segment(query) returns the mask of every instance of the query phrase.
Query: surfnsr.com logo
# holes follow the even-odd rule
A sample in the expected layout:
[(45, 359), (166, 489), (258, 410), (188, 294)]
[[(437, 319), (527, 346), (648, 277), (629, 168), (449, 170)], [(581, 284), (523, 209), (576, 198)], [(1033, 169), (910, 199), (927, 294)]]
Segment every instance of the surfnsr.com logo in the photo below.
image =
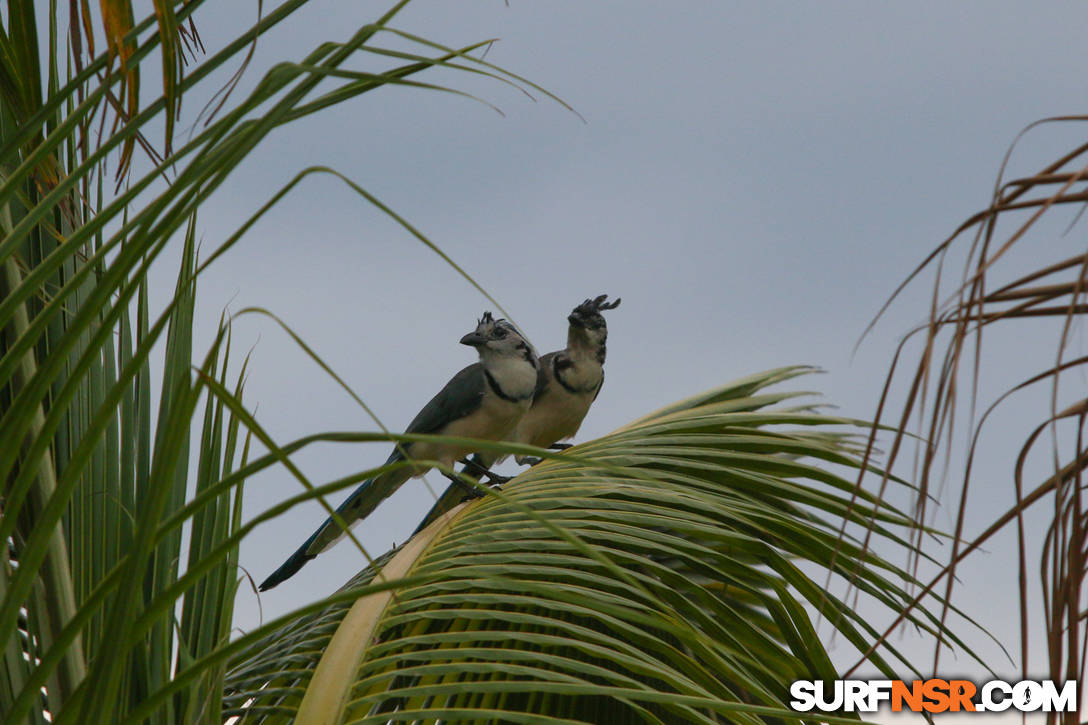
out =
[(1052, 680), (1009, 682), (995, 680), (978, 685), (966, 680), (929, 679), (909, 681), (895, 680), (846, 680), (824, 681), (798, 680), (791, 685), (791, 708), (800, 712), (816, 710), (824, 712), (874, 712), (887, 703), (893, 712), (906, 711), (933, 713), (952, 712), (1002, 712), (1011, 709), (1023, 712), (1076, 712), (1079, 703), (1076, 681), (1056, 682)]

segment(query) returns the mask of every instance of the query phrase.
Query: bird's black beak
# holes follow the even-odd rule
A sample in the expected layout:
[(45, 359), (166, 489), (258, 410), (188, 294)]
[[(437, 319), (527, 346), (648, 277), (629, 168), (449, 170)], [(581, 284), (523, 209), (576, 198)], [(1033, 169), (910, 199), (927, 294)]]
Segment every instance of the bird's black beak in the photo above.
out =
[(578, 314), (573, 313), (568, 316), (568, 321), (570, 325), (575, 326), (581, 328), (585, 328), (585, 320)]
[(460, 344), (477, 347), (486, 343), (487, 342), (487, 338), (475, 332), (473, 332), (466, 335), (460, 339)]

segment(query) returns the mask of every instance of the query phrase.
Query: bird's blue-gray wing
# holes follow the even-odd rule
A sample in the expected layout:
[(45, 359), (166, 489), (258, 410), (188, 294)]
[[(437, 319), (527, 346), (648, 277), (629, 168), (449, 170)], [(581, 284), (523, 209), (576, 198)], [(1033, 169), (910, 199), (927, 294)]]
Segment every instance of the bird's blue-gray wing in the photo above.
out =
[(405, 433), (438, 433), (451, 422), (465, 417), (476, 411), (481, 406), (485, 391), (485, 382), (483, 366), (477, 362), (462, 369), (425, 405), (406, 428)]
[(536, 386), (534, 392), (534, 400), (540, 397), (546, 390), (550, 382), (550, 375), (552, 368), (552, 362), (558, 352), (551, 352), (539, 357), (539, 367), (538, 365)]
[[(437, 518), (450, 510), (466, 498), (466, 491), (463, 485), (456, 483), (451, 483), (439, 497), (413, 533), (413, 536), (427, 526)], [(550, 364), (556, 353), (552, 352), (540, 357), (540, 363), (538, 367), (536, 387), (534, 393), (534, 399), (540, 396), (546, 389), (549, 383)], [(479, 373), (479, 385), (481, 398), (483, 393), (484, 382), (481, 369)], [(483, 466), (485, 462), (480, 460), (478, 455), (474, 460)], [(468, 366), (462, 373), (476, 366)], [(471, 475), (462, 470), (462, 475)], [(469, 410), (463, 414), (467, 415), (473, 411)]]

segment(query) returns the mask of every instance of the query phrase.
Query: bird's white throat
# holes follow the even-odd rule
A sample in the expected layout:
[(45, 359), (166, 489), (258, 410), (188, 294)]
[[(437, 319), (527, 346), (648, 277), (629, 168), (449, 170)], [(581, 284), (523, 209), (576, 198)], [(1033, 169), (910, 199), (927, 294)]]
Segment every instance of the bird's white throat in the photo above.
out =
[(516, 398), (521, 398), (531, 396), (535, 388), (537, 375), (536, 367), (522, 356), (496, 355), (484, 354), (481, 359), (485, 368), (500, 386), (506, 395)]

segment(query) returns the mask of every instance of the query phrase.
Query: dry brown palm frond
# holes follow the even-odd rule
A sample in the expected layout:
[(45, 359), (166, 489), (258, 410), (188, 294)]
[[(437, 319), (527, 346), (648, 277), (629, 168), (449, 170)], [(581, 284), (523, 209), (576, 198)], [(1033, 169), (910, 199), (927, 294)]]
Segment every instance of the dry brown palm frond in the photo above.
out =
[[(884, 470), (892, 470), (912, 429), (918, 436), (913, 479), (919, 486), (914, 514), (921, 524), (933, 516), (927, 503), (938, 482), (946, 478), (955, 452), (965, 453), (966, 461), (959, 488), (952, 548), (945, 565), (918, 597), (942, 587), (945, 603), (951, 602), (957, 567), (992, 536), (1014, 526), (1018, 544), (1016, 575), (1020, 606), (1020, 645), (1023, 673), (1027, 675), (1029, 643), (1041, 636), (1047, 650), (1048, 676), (1057, 680), (1080, 679), (1084, 670), (1085, 632), (1080, 622), (1086, 556), (1085, 537), (1088, 508), (1081, 495), (1082, 476), (1088, 463), (1088, 444), (1082, 435), (1088, 400), (1074, 390), (1061, 390), (1060, 381), (1073, 370), (1088, 371), (1088, 357), (1067, 354), (1075, 324), (1088, 312), (1088, 250), (1060, 259), (1045, 259), (1047, 241), (1056, 246), (1038, 221), (1061, 205), (1088, 203), (1088, 144), (1080, 144), (1030, 175), (1004, 181), (1012, 151), (1026, 134), (1045, 124), (1085, 122), (1088, 116), (1066, 116), (1038, 122), (1024, 130), (1006, 153), (989, 206), (969, 217), (924, 259), (892, 294), (870, 325), (870, 330), (897, 297), (928, 268), (936, 272), (927, 322), (906, 335), (892, 361), (876, 416), (878, 424), (882, 419), (908, 342), (920, 345)], [(1049, 385), (1046, 410), (1035, 414), (1035, 424), (1016, 455), (998, 463), (1007, 466), (1016, 504), (989, 522), (982, 533), (964, 542), (971, 476), (985, 424), (996, 409), (1008, 406), (1013, 393)], [(1018, 345), (1015, 353), (1035, 371), (994, 398), (982, 382), (982, 372), (994, 366), (993, 345), (983, 348), (983, 332), (996, 341), (1019, 341), (1024, 329), (1043, 329), (1051, 319), (1058, 327), (1055, 345)], [(1024, 464), (1046, 434), (1049, 438), (1052, 474), (1031, 486)], [(1029, 580), (1038, 575), (1046, 613), (1042, 632), (1028, 616)], [(1024, 514), (1049, 503), (1054, 507), (1044, 532), (1031, 531)], [(951, 254), (963, 253), (963, 271), (951, 283), (944, 269)], [(1032, 258), (1012, 252), (1029, 244), (1035, 248)], [(1041, 546), (1042, 558), (1033, 566), (1028, 553)], [(936, 669), (942, 644), (938, 639), (933, 660)], [(1076, 228), (1083, 206), (1065, 232)], [(963, 250), (965, 234), (974, 231), (969, 245)], [(1063, 722), (1076, 722), (1077, 715), (1071, 712)]]

